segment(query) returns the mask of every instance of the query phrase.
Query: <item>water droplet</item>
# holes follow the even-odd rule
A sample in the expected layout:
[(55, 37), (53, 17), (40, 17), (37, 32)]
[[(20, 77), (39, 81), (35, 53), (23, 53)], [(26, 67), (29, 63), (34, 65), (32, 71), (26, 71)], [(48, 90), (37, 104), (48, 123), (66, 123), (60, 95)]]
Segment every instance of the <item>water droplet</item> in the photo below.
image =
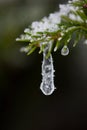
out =
[(61, 55), (65, 56), (69, 54), (69, 48), (65, 45), (61, 50)]
[(46, 59), (46, 55), (48, 51), (48, 46), (47, 46), (44, 51), (43, 54), (42, 70), (42, 82), (40, 86), (40, 88), (43, 93), (43, 94), (47, 95), (51, 95), (55, 89), (54, 82), (54, 71), (53, 64), (53, 60), (51, 55), (47, 58), (49, 59)]

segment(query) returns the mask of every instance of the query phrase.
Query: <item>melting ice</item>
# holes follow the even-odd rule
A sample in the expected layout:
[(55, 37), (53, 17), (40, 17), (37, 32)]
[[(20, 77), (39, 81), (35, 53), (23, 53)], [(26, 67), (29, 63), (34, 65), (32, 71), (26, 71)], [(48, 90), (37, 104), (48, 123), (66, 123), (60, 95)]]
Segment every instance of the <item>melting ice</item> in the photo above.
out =
[(46, 55), (48, 52), (48, 46), (47, 46), (44, 51), (43, 54), (42, 70), (42, 84), (41, 82), (40, 88), (43, 93), (43, 94), (47, 95), (51, 95), (55, 89), (54, 82), (54, 73), (53, 62), (52, 55), (51, 55), (47, 58), (46, 59)]

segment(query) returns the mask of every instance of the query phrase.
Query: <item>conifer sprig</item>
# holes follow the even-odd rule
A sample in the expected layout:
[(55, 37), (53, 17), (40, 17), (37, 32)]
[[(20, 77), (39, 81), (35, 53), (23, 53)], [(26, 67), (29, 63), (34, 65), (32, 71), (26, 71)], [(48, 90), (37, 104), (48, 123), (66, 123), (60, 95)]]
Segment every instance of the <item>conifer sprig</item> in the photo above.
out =
[[(73, 35), (75, 36), (73, 44), (73, 46), (74, 48), (81, 39), (87, 40), (87, 0), (71, 0), (73, 1), (68, 1), (68, 3), (66, 4), (59, 5), (59, 11), (51, 14), (50, 13), (49, 17), (45, 17), (38, 22), (37, 21), (32, 23), (31, 26), (30, 26), (24, 30), (24, 34), (20, 36), (21, 37), (16, 39), (17, 41), (26, 42), (27, 42), (27, 46), (21, 48), (21, 51), (23, 51), (27, 53), (28, 55), (35, 51), (39, 46), (40, 50), (39, 53), (42, 53), (44, 50), (47, 44), (50, 43), (49, 49), (48, 52), (47, 56), (48, 58), (50, 54), (53, 50), (56, 51), (60, 48), (62, 48), (61, 53), (61, 54), (66, 55), (69, 53), (64, 53), (69, 49), (68, 48), (68, 44), (69, 45), (71, 40), (72, 40)], [(63, 54), (62, 52), (64, 52)]]

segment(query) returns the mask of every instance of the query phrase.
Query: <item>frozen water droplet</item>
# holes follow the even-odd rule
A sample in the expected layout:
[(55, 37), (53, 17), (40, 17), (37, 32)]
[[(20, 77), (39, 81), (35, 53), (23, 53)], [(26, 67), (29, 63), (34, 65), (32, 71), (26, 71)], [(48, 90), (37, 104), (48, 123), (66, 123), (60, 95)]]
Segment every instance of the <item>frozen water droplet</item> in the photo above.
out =
[(61, 50), (61, 55), (65, 56), (69, 54), (69, 48), (65, 45)]
[(48, 52), (48, 46), (47, 46), (44, 51), (43, 53), (43, 57), (42, 70), (42, 82), (40, 86), (40, 88), (43, 93), (43, 94), (47, 95), (51, 95), (55, 89), (54, 82), (54, 71), (53, 64), (53, 60), (51, 55), (47, 58), (49, 59), (46, 59), (46, 55)]

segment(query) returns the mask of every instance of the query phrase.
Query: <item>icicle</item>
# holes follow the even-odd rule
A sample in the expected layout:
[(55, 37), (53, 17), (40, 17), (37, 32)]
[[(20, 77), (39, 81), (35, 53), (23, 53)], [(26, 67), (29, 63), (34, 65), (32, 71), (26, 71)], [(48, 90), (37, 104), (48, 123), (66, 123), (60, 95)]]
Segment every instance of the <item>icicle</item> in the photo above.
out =
[(54, 74), (53, 61), (51, 53), (50, 55), (46, 60), (46, 56), (48, 52), (48, 48), (49, 48), (47, 45), (43, 53), (42, 71), (42, 82), (40, 86), (40, 88), (43, 93), (43, 94), (47, 95), (51, 95), (55, 89), (54, 82)]

